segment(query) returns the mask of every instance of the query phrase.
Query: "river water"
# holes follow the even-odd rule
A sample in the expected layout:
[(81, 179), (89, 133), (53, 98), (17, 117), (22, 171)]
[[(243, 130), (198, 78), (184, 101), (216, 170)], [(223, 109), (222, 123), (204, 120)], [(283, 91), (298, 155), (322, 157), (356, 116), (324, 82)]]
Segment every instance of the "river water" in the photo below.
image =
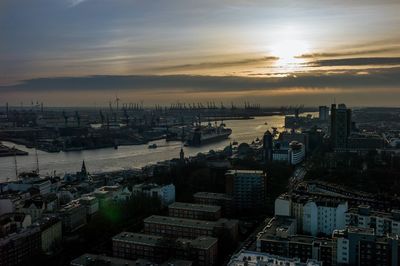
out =
[[(141, 167), (145, 165), (174, 158), (178, 158), (182, 143), (177, 141), (166, 142), (165, 140), (159, 140), (150, 143), (156, 143), (159, 148), (153, 149), (149, 149), (148, 144), (144, 145), (121, 146), (117, 149), (111, 148), (92, 150), (51, 153), (37, 151), (41, 174), (53, 173), (55, 171), (59, 174), (79, 171), (83, 160), (85, 161), (88, 171), (93, 173), (107, 171), (113, 171)], [(183, 147), (186, 156), (193, 156), (200, 152), (206, 152), (212, 149), (216, 150), (225, 148), (231, 141), (244, 142), (250, 142), (258, 137), (261, 138), (265, 131), (275, 127), (279, 129), (284, 126), (284, 116), (270, 116), (266, 117), (257, 117), (253, 119), (245, 120), (236, 120), (224, 121), (227, 127), (231, 128), (233, 132), (229, 139), (224, 140), (199, 147)], [(2, 142), (8, 146), (15, 146), (19, 149), (30, 152), (28, 156), (17, 156), (17, 166), (19, 172), (36, 169), (36, 161), (35, 150), (27, 148), (23, 146), (4, 141)], [(15, 166), (14, 157), (2, 157), (0, 160), (0, 182), (15, 179)]]

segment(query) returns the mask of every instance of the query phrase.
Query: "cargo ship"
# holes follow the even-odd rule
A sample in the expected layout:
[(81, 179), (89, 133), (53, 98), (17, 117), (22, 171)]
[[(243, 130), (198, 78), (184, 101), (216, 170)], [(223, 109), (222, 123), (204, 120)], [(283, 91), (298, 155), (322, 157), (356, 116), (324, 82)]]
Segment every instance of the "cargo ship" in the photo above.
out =
[(225, 128), (223, 123), (222, 123), (218, 126), (219, 125), (212, 126), (211, 123), (208, 123), (208, 126), (201, 126), (201, 125), (196, 127), (189, 133), (185, 142), (185, 146), (201, 146), (201, 145), (226, 139), (231, 135), (232, 131), (230, 128)]

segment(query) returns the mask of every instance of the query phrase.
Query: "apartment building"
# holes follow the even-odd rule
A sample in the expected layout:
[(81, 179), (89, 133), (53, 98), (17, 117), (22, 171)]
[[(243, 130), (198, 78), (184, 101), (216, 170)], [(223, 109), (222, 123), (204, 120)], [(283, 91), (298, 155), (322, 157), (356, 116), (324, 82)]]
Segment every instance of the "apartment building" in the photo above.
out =
[(213, 237), (204, 236), (193, 239), (186, 239), (182, 238), (172, 239), (166, 238), (162, 236), (124, 232), (123, 232), (113, 237), (113, 255), (117, 257), (128, 259), (145, 259), (155, 263), (161, 263), (172, 257), (176, 259), (189, 259), (194, 261), (196, 265), (204, 266), (209, 265), (215, 265), (217, 261), (218, 249), (218, 240)]
[(170, 217), (185, 218), (191, 219), (206, 220), (214, 221), (221, 218), (221, 207), (219, 206), (208, 205), (177, 202), (168, 205), (169, 215)]
[(217, 236), (224, 232), (228, 232), (233, 241), (236, 241), (238, 236), (238, 221), (236, 220), (220, 219), (216, 221), (207, 221), (181, 218), (167, 217), (163, 216), (153, 215), (144, 220), (144, 231), (146, 234), (166, 236), (164, 237), (180, 238), (178, 237), (192, 239), (196, 238), (200, 236), (210, 236), (219, 237)]
[(222, 193), (202, 192), (198, 192), (193, 195), (193, 196), (195, 203), (199, 204), (220, 206), (221, 208), (221, 215), (225, 217), (225, 216), (229, 216), (232, 214), (233, 210), (233, 200), (232, 196)]

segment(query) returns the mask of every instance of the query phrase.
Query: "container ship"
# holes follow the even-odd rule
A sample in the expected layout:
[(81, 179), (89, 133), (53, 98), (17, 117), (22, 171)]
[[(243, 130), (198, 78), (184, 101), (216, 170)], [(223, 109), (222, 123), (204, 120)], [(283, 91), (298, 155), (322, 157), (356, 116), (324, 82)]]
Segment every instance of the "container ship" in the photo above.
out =
[(185, 146), (201, 146), (201, 145), (226, 139), (231, 135), (232, 131), (230, 128), (225, 128), (225, 126), (222, 122), (218, 127), (218, 125), (212, 126), (211, 123), (208, 123), (208, 126), (201, 126), (201, 125), (196, 127), (189, 133), (185, 142)]

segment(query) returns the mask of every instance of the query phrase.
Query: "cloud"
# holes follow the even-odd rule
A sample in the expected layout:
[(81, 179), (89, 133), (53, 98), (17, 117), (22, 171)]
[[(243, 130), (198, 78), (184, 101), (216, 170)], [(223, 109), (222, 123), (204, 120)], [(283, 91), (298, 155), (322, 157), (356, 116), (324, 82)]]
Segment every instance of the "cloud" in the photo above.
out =
[(306, 63), (306, 65), (319, 67), (330, 66), (357, 66), (380, 65), (400, 65), (400, 57), (361, 57), (359, 58), (344, 58), (334, 59), (318, 60), (308, 63)]
[(382, 48), (353, 51), (332, 52), (316, 53), (309, 53), (298, 56), (295, 58), (301, 58), (306, 59), (310, 58), (331, 57), (337, 57), (354, 56), (367, 55), (381, 53), (385, 53), (389, 52), (400, 51), (400, 46), (396, 46), (392, 47)]
[(274, 61), (279, 59), (278, 57), (274, 57), (270, 56), (272, 57), (251, 58), (238, 60), (214, 62), (204, 62), (192, 64), (187, 64), (175, 65), (165, 66), (154, 68), (152, 68), (152, 70), (161, 71), (166, 71), (187, 70), (197, 70), (215, 68), (219, 68), (236, 66), (240, 66), (254, 64), (263, 62), (267, 62)]
[(69, 0), (70, 4), (70, 7), (74, 7), (77, 6), (82, 3), (86, 1), (89, 1), (87, 0)]
[(117, 89), (120, 91), (144, 91), (148, 92), (155, 91), (169, 91), (186, 93), (195, 92), (230, 92), (250, 90), (274, 90), (282, 88), (369, 88), (389, 87), (394, 88), (400, 87), (400, 67), (386, 69), (369, 69), (367, 74), (360, 75), (357, 71), (353, 70), (336, 73), (327, 74), (323, 72), (303, 73), (285, 77), (252, 77), (230, 76), (206, 76), (184, 75), (138, 75), (120, 76), (116, 75), (73, 77), (44, 78), (32, 79), (24, 81), (20, 84), (8, 86), (0, 86), (0, 92), (22, 92), (26, 93), (47, 92), (55, 93), (60, 92), (76, 93), (82, 91), (96, 92), (100, 93)]

